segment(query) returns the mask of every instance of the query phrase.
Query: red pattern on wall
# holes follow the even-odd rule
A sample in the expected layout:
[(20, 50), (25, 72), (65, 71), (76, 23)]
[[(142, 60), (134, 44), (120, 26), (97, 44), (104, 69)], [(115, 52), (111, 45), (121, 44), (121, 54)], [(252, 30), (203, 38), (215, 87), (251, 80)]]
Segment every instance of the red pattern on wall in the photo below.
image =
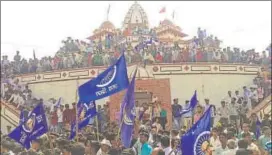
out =
[[(162, 108), (165, 108), (167, 111), (167, 129), (172, 126), (172, 116), (171, 101), (170, 84), (170, 80), (168, 79), (149, 79), (145, 80), (136, 80), (135, 91), (140, 90), (145, 90), (153, 93), (153, 98), (155, 95), (162, 104)], [(110, 119), (111, 121), (115, 121), (117, 111), (118, 112), (119, 112), (121, 103), (124, 95), (126, 91), (123, 91), (111, 96), (110, 97), (110, 102), (109, 106), (110, 112)]]

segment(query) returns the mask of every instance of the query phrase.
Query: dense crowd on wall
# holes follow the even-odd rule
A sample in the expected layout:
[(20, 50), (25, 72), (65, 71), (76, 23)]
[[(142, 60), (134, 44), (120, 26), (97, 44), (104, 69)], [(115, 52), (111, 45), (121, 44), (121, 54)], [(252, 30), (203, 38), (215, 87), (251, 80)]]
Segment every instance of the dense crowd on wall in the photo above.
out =
[[(17, 143), (1, 132), (1, 154), (6, 155), (48, 155), (53, 152), (54, 155), (85, 155), (180, 155), (179, 149), (182, 136), (201, 118), (208, 107), (212, 107), (211, 135), (208, 149), (209, 155), (266, 155), (271, 154), (271, 115), (266, 114), (260, 118), (255, 112), (248, 118), (246, 114), (250, 112), (264, 100), (267, 96), (271, 95), (271, 72), (269, 72), (267, 66), (271, 65), (270, 60), (271, 56), (271, 52), (264, 51), (260, 53), (253, 49), (245, 51), (238, 48), (220, 48), (220, 41), (211, 35), (207, 36), (206, 32), (199, 29), (198, 36), (193, 38), (187, 47), (180, 47), (177, 43), (170, 46), (163, 44), (158, 41), (147, 41), (148, 43), (139, 45), (135, 49), (128, 41), (117, 45), (113, 40), (107, 40), (106, 43), (100, 42), (97, 43), (93, 42), (88, 43), (68, 37), (54, 57), (44, 57), (38, 60), (33, 52), (33, 58), (28, 61), (21, 56), (18, 50), (12, 62), (4, 55), (1, 64), (1, 101), (21, 112), (20, 117), (27, 118), (29, 113), (36, 105), (43, 103), (46, 112), (47, 122), (51, 133), (40, 138), (32, 141), (32, 145), (30, 150), (26, 151)], [(196, 108), (192, 111), (180, 116), (176, 114), (189, 107), (189, 100), (186, 100), (184, 104), (180, 103), (178, 98), (173, 99), (172, 108), (171, 123), (167, 122), (167, 110), (163, 108), (159, 99), (152, 100), (152, 103), (139, 103), (135, 100), (136, 112), (135, 127), (131, 143), (131, 147), (127, 149), (124, 148), (119, 136), (119, 126), (117, 121), (110, 122), (109, 109), (109, 103), (97, 106), (98, 115), (96, 119), (90, 119), (88, 126), (80, 131), (76, 140), (70, 141), (68, 139), (70, 132), (70, 125), (76, 118), (76, 103), (62, 104), (61, 99), (52, 98), (48, 100), (35, 96), (27, 83), (22, 83), (13, 75), (77, 68), (96, 66), (108, 66), (114, 63), (118, 58), (123, 50), (128, 64), (135, 63), (151, 64), (154, 63), (192, 63), (203, 62), (226, 63), (255, 64), (264, 66), (253, 81), (252, 85), (243, 87), (242, 90), (229, 90), (224, 98), (222, 95), (221, 106), (214, 106), (212, 98), (198, 101)], [(10, 132), (10, 125), (7, 130)], [(260, 125), (256, 124), (260, 121)]]
[(154, 63), (185, 63), (189, 62), (193, 63), (202, 62), (228, 63), (251, 64), (266, 65), (270, 64), (271, 52), (263, 51), (256, 51), (253, 49), (247, 50), (243, 50), (239, 48), (234, 48), (228, 47), (224, 48), (220, 48), (220, 40), (212, 35), (206, 35), (205, 30), (198, 30), (198, 36), (191, 39), (186, 46), (181, 47), (177, 42), (170, 45), (160, 42), (155, 35), (153, 41), (147, 41), (140, 39), (140, 43), (133, 47), (129, 41), (118, 43), (118, 39), (110, 39), (106, 38), (105, 41), (101, 41), (97, 42), (93, 41), (86, 42), (68, 37), (66, 40), (62, 41), (63, 45), (56, 53), (55, 56), (48, 56), (38, 59), (33, 50), (33, 57), (28, 60), (22, 57), (20, 52), (18, 50), (12, 60), (6, 56), (2, 56), (1, 69), (2, 76), (5, 76), (13, 74), (21, 74), (42, 72), (65, 69), (89, 67), (94, 66), (108, 66), (114, 63), (118, 58), (120, 54), (124, 51), (126, 58), (128, 64), (135, 63), (151, 64)]

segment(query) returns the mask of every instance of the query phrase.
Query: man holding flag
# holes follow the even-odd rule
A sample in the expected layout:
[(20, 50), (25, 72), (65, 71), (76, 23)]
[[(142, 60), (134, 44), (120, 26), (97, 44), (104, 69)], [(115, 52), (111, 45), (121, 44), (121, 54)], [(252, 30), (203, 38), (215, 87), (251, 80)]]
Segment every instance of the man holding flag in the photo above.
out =
[(211, 122), (210, 124), (211, 118), (211, 106), (198, 121), (189, 129), (187, 133), (184, 134), (181, 138), (181, 143), (180, 148), (179, 148), (183, 155), (196, 155), (209, 154), (211, 155), (211, 150), (209, 149), (210, 145), (209, 142), (210, 136)]

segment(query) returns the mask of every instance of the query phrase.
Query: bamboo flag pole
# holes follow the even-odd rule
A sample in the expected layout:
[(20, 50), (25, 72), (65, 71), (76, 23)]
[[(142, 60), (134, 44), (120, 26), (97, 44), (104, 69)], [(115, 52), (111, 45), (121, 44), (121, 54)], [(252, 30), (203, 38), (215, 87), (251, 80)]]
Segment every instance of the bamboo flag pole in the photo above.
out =
[(50, 136), (50, 135), (49, 131), (47, 134), (49, 142), (50, 148), (51, 152), (50, 150), (51, 155), (54, 155), (55, 153), (53, 145), (52, 140)]
[(97, 127), (96, 131), (98, 143), (100, 141), (99, 138), (99, 132), (98, 119), (98, 115), (96, 115), (96, 121), (95, 119), (96, 123), (96, 129)]
[[(75, 107), (76, 111), (76, 140), (78, 143), (78, 111), (77, 104), (76, 105)], [(79, 85), (78, 82), (79, 76), (76, 81), (77, 87), (75, 97), (75, 102), (77, 103), (78, 101), (78, 89)]]

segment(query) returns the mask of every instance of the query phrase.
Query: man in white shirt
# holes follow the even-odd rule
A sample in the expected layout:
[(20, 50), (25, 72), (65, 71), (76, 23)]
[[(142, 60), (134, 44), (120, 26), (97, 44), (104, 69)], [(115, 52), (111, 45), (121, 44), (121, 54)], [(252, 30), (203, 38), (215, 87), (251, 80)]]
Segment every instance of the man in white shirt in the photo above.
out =
[(11, 100), (17, 107), (18, 108), (22, 105), (24, 104), (24, 99), (23, 101), (22, 95), (21, 97), (18, 91), (15, 91), (15, 93), (11, 95), (10, 100), (9, 98), (8, 103), (11, 103)]
[(237, 146), (235, 140), (231, 139), (230, 138), (227, 142), (227, 144), (228, 150), (224, 151), (223, 153), (222, 151), (222, 155), (235, 155), (237, 150)]
[(235, 124), (238, 128), (238, 124), (239, 120), (238, 122), (239, 119), (238, 114), (238, 110), (239, 108), (236, 102), (236, 98), (232, 98), (231, 102), (229, 106), (230, 123), (231, 122), (235, 123)]
[(62, 133), (63, 127), (63, 115), (64, 107), (65, 106), (61, 105), (57, 112), (58, 120), (58, 133)]
[(225, 133), (221, 133), (219, 136), (219, 141), (220, 139), (221, 146), (216, 148), (213, 155), (223, 155), (221, 154), (228, 150), (227, 143), (227, 135)]
[(258, 101), (258, 93), (256, 88), (258, 87), (252, 86), (250, 88), (251, 91), (250, 96), (252, 107), (253, 108), (257, 105)]
[(170, 146), (170, 140), (169, 136), (162, 136), (161, 141), (161, 146), (163, 150), (165, 153), (165, 155), (175, 155), (175, 154), (171, 147)]
[(221, 107), (218, 108), (218, 113), (220, 117), (220, 122), (224, 125), (228, 125), (229, 112), (229, 108), (225, 105), (225, 101), (221, 101)]
[(211, 148), (210, 148), (213, 153), (214, 153), (215, 149), (221, 146), (221, 143), (219, 139), (218, 132), (216, 128), (213, 128), (212, 131), (212, 137), (211, 135), (210, 140)]

